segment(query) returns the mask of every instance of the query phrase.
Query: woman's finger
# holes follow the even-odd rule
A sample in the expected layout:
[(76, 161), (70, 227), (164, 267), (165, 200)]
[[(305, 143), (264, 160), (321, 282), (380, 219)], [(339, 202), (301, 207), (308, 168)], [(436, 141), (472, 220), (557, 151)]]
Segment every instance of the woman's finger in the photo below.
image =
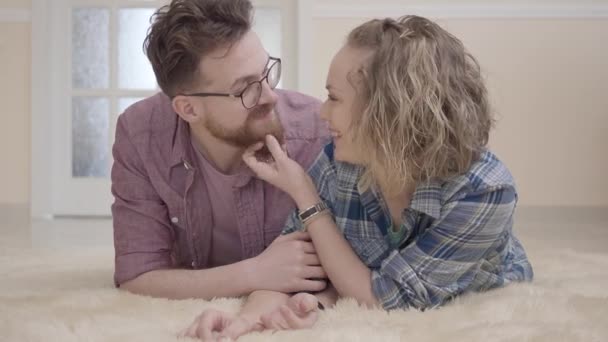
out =
[(276, 161), (283, 160), (286, 158), (288, 158), (286, 153), (281, 146), (274, 136), (270, 135), (266, 135), (266, 145), (271, 153), (273, 157)]
[(254, 155), (247, 155), (243, 154), (243, 160), (248, 167), (261, 179), (269, 182), (276, 177), (277, 172), (274, 163), (270, 164), (263, 162), (259, 161)]
[(253, 155), (264, 146), (264, 142), (260, 141), (250, 146), (245, 150), (244, 154), (247, 155)]
[(257, 151), (259, 151), (263, 146), (264, 148), (264, 142), (259, 142), (255, 144), (246, 149), (242, 156), (243, 160), (247, 163), (248, 160), (253, 160), (257, 161), (257, 159), (255, 155)]

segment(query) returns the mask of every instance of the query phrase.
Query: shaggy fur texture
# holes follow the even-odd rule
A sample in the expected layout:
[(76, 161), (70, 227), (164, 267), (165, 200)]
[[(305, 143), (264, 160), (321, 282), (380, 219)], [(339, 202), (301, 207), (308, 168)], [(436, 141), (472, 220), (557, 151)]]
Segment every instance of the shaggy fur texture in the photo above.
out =
[[(411, 311), (386, 312), (359, 308), (352, 300), (341, 300), (335, 308), (323, 312), (312, 330), (256, 333), (242, 337), (239, 341), (424, 341), (608, 341), (608, 253), (585, 253), (571, 249), (556, 249), (548, 243), (539, 241), (527, 249), (536, 273), (536, 280), (530, 284), (518, 284), (485, 293), (465, 296), (442, 308), (425, 312)], [(192, 319), (204, 309), (215, 308), (233, 312), (238, 310), (242, 303), (241, 299), (193, 300), (175, 301), (149, 298), (128, 294), (115, 289), (112, 284), (113, 252), (112, 248), (94, 248), (65, 251), (35, 248), (18, 248), (11, 245), (8, 240), (0, 238), (0, 341), (58, 341), (62, 342), (81, 341), (177, 341), (176, 333), (190, 323)]]

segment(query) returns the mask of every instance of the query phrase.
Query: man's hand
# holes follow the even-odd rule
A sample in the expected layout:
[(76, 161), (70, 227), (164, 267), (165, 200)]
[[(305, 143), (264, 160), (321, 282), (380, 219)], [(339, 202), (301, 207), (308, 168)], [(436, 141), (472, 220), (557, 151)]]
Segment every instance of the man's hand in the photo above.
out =
[(189, 327), (180, 332), (179, 337), (181, 338), (186, 337), (202, 339), (204, 341), (219, 341), (226, 338), (234, 340), (243, 335), (250, 332), (263, 330), (261, 323), (240, 315), (236, 315), (216, 310), (211, 309), (205, 311), (194, 320)]
[(309, 236), (307, 232), (296, 232), (278, 237), (263, 253), (252, 259), (253, 266), (251, 272), (252, 286), (256, 289), (275, 291), (286, 293), (307, 291), (312, 292), (322, 291), (326, 286), (327, 276), (321, 265)]
[(304, 329), (311, 328), (318, 319), (318, 300), (314, 295), (306, 293), (298, 293), (288, 299), (287, 303), (280, 306), (272, 312), (261, 316), (261, 321), (265, 329), (279, 330), (298, 329)]

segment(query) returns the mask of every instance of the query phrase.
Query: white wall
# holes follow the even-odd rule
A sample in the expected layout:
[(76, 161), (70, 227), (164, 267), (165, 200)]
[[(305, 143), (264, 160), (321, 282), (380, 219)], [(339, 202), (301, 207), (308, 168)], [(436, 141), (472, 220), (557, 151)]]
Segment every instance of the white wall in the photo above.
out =
[[(608, 89), (608, 17), (596, 19), (574, 18), (547, 19), (527, 18), (443, 18), (437, 20), (446, 28), (460, 38), (479, 61), (487, 77), (493, 104), (500, 120), (491, 138), (491, 147), (508, 165), (514, 174), (520, 190), (520, 205), (535, 206), (608, 207)], [(342, 44), (348, 32), (366, 18), (332, 18), (317, 10), (318, 17), (311, 23), (314, 30), (311, 39), (314, 43), (312, 62), (314, 69), (311, 90), (316, 97), (325, 98), (325, 78), (331, 58)], [(369, 4), (365, 1), (351, 1), (348, 11), (360, 15), (355, 3)], [(345, 2), (333, 0), (321, 2), (326, 9), (336, 3)], [(605, 5), (608, 1), (594, 1)], [(435, 10), (442, 7), (426, 7)], [(395, 16), (408, 13), (394, 13)]]
[[(511, 168), (519, 184), (522, 205), (535, 206), (608, 207), (608, 201), (608, 130), (608, 24), (608, 16), (600, 18), (539, 19), (531, 18), (508, 19), (504, 18), (484, 19), (476, 18), (440, 19), (441, 23), (460, 38), (478, 58), (487, 76), (493, 102), (500, 119), (491, 141), (492, 147)], [(0, 22), (0, 152), (0, 204), (7, 203), (27, 204), (30, 200), (30, 71), (31, 65), (30, 22)], [(325, 77), (330, 60), (350, 29), (362, 22), (364, 18), (333, 18), (320, 17), (312, 19), (310, 37), (312, 55), (310, 93), (323, 99)], [(386, 0), (381, 3), (375, 2), (373, 7), (409, 6), (440, 9), (445, 6), (469, 5), (467, 1), (416, 1)], [(569, 1), (565, 0), (535, 1), (533, 6), (555, 5), (578, 9), (585, 5), (608, 6), (608, 0)], [(0, 0), (0, 16), (9, 9), (30, 9), (30, 0)], [(370, 4), (367, 0), (327, 0), (316, 2), (322, 5), (344, 4), (347, 10)], [(509, 9), (526, 7), (530, 2), (522, 0), (500, 1), (483, 1), (482, 6), (495, 5)]]

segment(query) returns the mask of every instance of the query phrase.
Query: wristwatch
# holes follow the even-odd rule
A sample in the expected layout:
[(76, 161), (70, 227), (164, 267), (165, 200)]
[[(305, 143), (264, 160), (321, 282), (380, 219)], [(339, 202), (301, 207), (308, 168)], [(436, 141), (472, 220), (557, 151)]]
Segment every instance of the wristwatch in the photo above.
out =
[(298, 212), (298, 216), (299, 218), (302, 223), (304, 230), (306, 225), (306, 224), (310, 219), (319, 214), (328, 210), (327, 206), (324, 202), (320, 202), (315, 205), (300, 212)]

